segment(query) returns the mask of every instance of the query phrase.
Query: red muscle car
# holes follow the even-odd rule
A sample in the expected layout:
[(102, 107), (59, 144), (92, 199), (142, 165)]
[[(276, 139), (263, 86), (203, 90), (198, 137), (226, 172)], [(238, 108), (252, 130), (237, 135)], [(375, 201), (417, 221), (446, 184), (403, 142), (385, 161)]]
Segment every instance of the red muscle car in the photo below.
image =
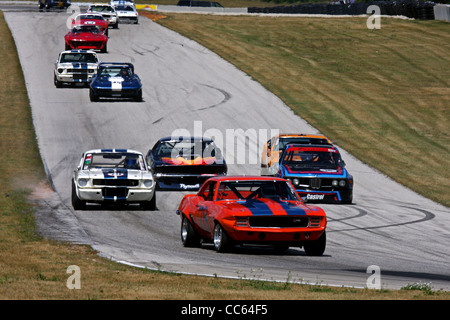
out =
[(104, 53), (108, 52), (107, 51), (107, 46), (108, 38), (104, 33), (99, 30), (98, 26), (77, 26), (73, 28), (70, 32), (65, 35), (65, 50), (78, 49), (90, 49), (99, 50)]
[(181, 202), (177, 211), (181, 218), (181, 237), (184, 247), (199, 246), (201, 242), (212, 242), (216, 251), (223, 252), (235, 244), (244, 245), (248, 244), (271, 245), (285, 249), (290, 246), (303, 247), (307, 255), (319, 256), (323, 254), (326, 244), (326, 235), (325, 231), (327, 221), (325, 213), (321, 208), (304, 204), (289, 181), (282, 178), (241, 176), (222, 176), (208, 179), (202, 186), (198, 193), (185, 195)]
[(72, 27), (79, 26), (86, 26), (84, 25), (92, 26), (94, 25), (99, 27), (101, 31), (107, 35), (108, 37), (108, 28), (109, 24), (108, 20), (101, 15), (102, 14), (92, 13), (83, 13), (85, 14), (80, 14), (75, 17), (75, 19), (72, 19)]

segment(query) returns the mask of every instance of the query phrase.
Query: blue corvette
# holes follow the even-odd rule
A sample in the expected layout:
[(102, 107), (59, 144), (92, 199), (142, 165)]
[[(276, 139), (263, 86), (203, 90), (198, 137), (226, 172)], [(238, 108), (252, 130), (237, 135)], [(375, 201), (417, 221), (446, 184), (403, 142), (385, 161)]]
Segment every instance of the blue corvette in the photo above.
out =
[(344, 203), (352, 204), (353, 196), (353, 178), (348, 172), (337, 148), (330, 145), (300, 145), (290, 144), (284, 149), (278, 164), (275, 164), (272, 168), (272, 173), (276, 176), (291, 180), (298, 194), (306, 201), (318, 201)]
[(134, 66), (130, 63), (99, 63), (96, 75), (92, 79), (90, 86), (90, 101), (98, 101), (101, 97), (112, 98), (130, 98), (136, 101), (142, 101), (142, 84), (138, 75), (134, 73)]

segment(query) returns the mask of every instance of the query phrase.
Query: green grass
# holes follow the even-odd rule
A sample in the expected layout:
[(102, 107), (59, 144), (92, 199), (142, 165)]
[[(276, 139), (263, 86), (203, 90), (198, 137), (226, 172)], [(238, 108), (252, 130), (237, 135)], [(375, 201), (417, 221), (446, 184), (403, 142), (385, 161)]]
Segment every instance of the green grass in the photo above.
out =
[(208, 15), (204, 16), (169, 14), (167, 19), (163, 19), (158, 22), (204, 45), (241, 69), (279, 97), (299, 115), (341, 147), (361, 160), (415, 191), (446, 206), (450, 205), (450, 97), (450, 24), (440, 21), (411, 21), (388, 18), (381, 19), (381, 30), (367, 30), (365, 18), (351, 18), (251, 17), (239, 16), (229, 17)]

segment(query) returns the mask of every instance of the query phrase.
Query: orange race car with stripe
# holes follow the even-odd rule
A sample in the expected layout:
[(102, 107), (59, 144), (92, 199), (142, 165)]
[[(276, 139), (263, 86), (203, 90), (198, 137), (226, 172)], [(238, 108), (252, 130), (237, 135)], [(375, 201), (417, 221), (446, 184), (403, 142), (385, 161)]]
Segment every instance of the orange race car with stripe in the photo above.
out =
[(287, 180), (279, 178), (243, 176), (228, 176), (211, 178), (207, 180), (197, 194), (191, 194), (184, 196), (177, 211), (181, 218), (181, 238), (184, 246), (199, 246), (203, 242), (212, 242), (216, 251), (221, 252), (225, 251), (233, 245), (271, 245), (285, 249), (291, 246), (303, 247), (307, 255), (322, 255), (326, 245), (326, 235), (325, 231), (327, 222), (325, 212), (317, 206), (305, 205), (301, 200), (292, 184)]
[(332, 142), (326, 137), (322, 135), (313, 134), (291, 133), (286, 133), (284, 134), (280, 134), (273, 137), (265, 143), (261, 156), (261, 165), (262, 175), (269, 175), (268, 169), (278, 162), (282, 151), (289, 144), (311, 144), (332, 145)]

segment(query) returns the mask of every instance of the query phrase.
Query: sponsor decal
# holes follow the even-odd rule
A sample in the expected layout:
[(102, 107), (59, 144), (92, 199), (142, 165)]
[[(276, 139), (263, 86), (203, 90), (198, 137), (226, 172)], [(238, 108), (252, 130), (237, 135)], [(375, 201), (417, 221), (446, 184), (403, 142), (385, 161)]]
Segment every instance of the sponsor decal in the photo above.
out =
[(180, 188), (185, 190), (192, 189), (196, 189), (200, 188), (200, 184), (191, 185), (181, 184), (180, 183)]
[(323, 200), (325, 195), (323, 194), (307, 194), (306, 199), (309, 200)]

